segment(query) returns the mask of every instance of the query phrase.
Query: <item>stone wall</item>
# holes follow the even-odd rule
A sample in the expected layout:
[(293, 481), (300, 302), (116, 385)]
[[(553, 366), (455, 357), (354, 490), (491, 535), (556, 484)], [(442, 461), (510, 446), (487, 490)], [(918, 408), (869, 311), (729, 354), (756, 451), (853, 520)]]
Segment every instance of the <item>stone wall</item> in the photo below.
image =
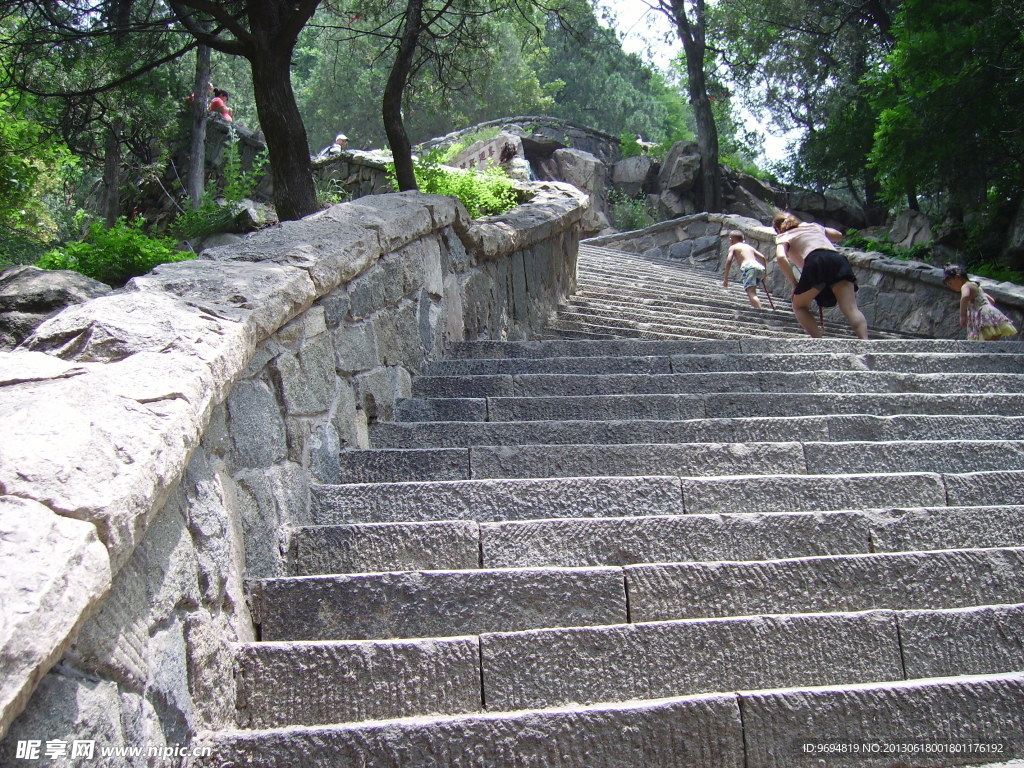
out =
[(311, 163), (314, 177), (321, 186), (332, 184), (350, 200), (366, 196), (390, 192), (392, 188), (387, 176), (387, 164), (391, 156), (381, 152), (370, 152), (358, 150), (345, 150), (338, 155)]
[[(231, 727), (235, 713), (230, 643), (253, 639), (242, 579), (284, 573), (282, 529), (307, 522), (310, 482), (336, 480), (339, 451), (366, 444), (367, 424), (389, 416), (423, 362), (439, 356), (448, 340), (526, 338), (541, 327), (575, 283), (576, 233), (586, 198), (564, 184), (534, 185), (535, 198), (505, 215), (472, 221), (453, 199), (408, 193), (370, 197), (253, 235), (237, 245), (211, 249), (200, 260), (162, 266), (114, 294), (70, 308), (40, 326), (19, 350), (0, 354), (0, 407), (6, 432), (0, 448), (0, 599), (6, 624), (0, 625), (0, 735), (0, 766), (13, 765), (17, 741), (95, 740), (96, 746), (186, 744), (198, 729)], [(95, 765), (151, 765), (119, 757)], [(41, 759), (33, 765), (67, 765), (66, 759)]]
[[(852, 264), (859, 283), (858, 304), (868, 320), (869, 328), (900, 331), (935, 338), (965, 338), (965, 331), (959, 327), (958, 297), (942, 284), (942, 269), (921, 262), (890, 259), (880, 254), (840, 248)], [(737, 229), (744, 232), (747, 242), (762, 252), (770, 261), (766, 279), (777, 305), (788, 306), (792, 290), (780, 270), (771, 265), (775, 258), (774, 231), (753, 219), (725, 214), (697, 214), (659, 223), (646, 229), (590, 239), (587, 243), (662, 258), (674, 258), (722, 274), (729, 243), (722, 233)], [(979, 277), (980, 283), (1019, 329), (1024, 328), (1024, 287)], [(825, 317), (840, 323), (846, 322), (837, 307), (825, 311)]]

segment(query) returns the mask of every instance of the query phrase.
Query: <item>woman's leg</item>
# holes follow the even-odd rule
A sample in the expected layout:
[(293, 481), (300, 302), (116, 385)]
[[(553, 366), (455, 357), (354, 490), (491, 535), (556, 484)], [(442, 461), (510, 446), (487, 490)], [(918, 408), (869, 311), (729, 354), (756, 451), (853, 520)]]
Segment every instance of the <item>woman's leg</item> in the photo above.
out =
[(816, 296), (820, 293), (819, 289), (814, 288), (798, 294), (794, 294), (792, 298), (792, 303), (795, 316), (807, 333), (814, 338), (821, 338), (822, 332), (810, 308)]
[(845, 279), (830, 286), (837, 300), (840, 309), (846, 318), (851, 328), (859, 339), (868, 339), (868, 330), (866, 318), (859, 309), (856, 298), (856, 294), (853, 283)]

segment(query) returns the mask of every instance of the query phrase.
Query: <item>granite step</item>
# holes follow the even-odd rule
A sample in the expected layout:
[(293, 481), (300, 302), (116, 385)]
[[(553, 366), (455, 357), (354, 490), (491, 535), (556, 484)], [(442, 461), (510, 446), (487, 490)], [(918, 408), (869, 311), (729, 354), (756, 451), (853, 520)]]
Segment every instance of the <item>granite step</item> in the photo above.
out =
[(625, 586), (622, 568), (485, 569), (344, 574), (325, 576), (272, 578), (248, 582), (250, 605), (262, 641), (293, 640), (353, 640), (443, 637), (541, 627), (616, 624), (628, 621)]
[(617, 323), (604, 324), (596, 320), (587, 318), (579, 319), (559, 315), (548, 326), (549, 330), (562, 331), (569, 333), (584, 333), (619, 339), (652, 340), (699, 341), (724, 340), (738, 340), (747, 338), (746, 334), (717, 329), (709, 330), (698, 328), (660, 328), (633, 326), (627, 326)]
[[(1003, 674), (717, 694), (502, 713), (484, 713), (408, 718), (341, 725), (229, 731), (206, 734), (195, 742), (196, 747), (209, 747), (214, 757), (190, 758), (189, 768), (218, 764), (273, 768), (284, 765), (301, 765), (305, 768), (332, 768), (349, 763), (365, 765), (415, 765), (419, 768), (476, 768), (480, 765), (557, 768), (624, 768), (631, 765), (649, 768), (801, 768), (819, 765), (825, 748), (832, 754), (843, 745), (917, 745), (914, 768), (931, 768), (988, 763), (996, 753), (1003, 761), (1024, 756), (1024, 729), (1020, 729), (1020, 714), (1024, 709), (1024, 674)], [(896, 765), (890, 757), (868, 758), (858, 755), (855, 762), (830, 758), (830, 764), (875, 768)], [(923, 751), (926, 744), (943, 745), (941, 753)], [(965, 750), (950, 756), (954, 747)]]
[(453, 342), (449, 348), (449, 356), (455, 358), (515, 358), (656, 355), (755, 353), (765, 354), (821, 352), (851, 354), (862, 354), (886, 352), (921, 353), (1024, 354), (1024, 341), (975, 342), (960, 340), (932, 339), (813, 339), (804, 337), (783, 340), (774, 339), (746, 338), (730, 342), (615, 339), (610, 341), (570, 340), (517, 341), (479, 341)]
[(464, 520), (300, 526), (291, 534), (288, 560), (291, 576), (306, 576), (361, 572), (497, 568), (574, 567), (724, 560), (766, 560), (829, 555), (963, 548), (1024, 547), (1024, 505), (985, 507), (934, 507), (799, 513), (688, 514), (600, 518), (572, 518), (487, 522)]
[(547, 629), (454, 638), (387, 641), (279, 642), (241, 645), (236, 652), (238, 725), (249, 729), (487, 711), (495, 712), (663, 698), (732, 691), (851, 684), (949, 676), (1014, 672), (1024, 667), (1024, 645), (1016, 638), (1024, 624), (1024, 605), (940, 611), (885, 611), (705, 619), (578, 628)]
[(475, 446), (467, 448), (385, 449), (353, 450), (339, 455), (339, 483), (377, 483), (514, 478), (665, 475), (690, 476), (753, 474), (860, 474), (880, 472), (968, 472), (1024, 469), (1024, 441), (1004, 440), (919, 440), (915, 441), (889, 441), (785, 442), (602, 444)]
[(993, 471), (949, 474), (930, 473), (835, 475), (759, 475), (694, 477), (593, 477), (333, 485), (317, 485), (312, 488), (311, 522), (320, 525), (359, 523), (396, 523), (463, 520), (481, 522), (575, 518), (771, 512), (816, 512), (858, 509), (1024, 505), (1024, 471)]
[(402, 422), (459, 421), (554, 421), (681, 420), (711, 418), (786, 417), (821, 415), (942, 415), (969, 416), (980, 414), (1024, 415), (1024, 394), (834, 393), (738, 393), (709, 394), (584, 395), (578, 396), (456, 398), (409, 398), (399, 401), (396, 407), (396, 420)]
[(429, 376), (553, 374), (593, 375), (602, 374), (650, 374), (724, 372), (748, 373), (776, 371), (780, 372), (871, 371), (915, 374), (960, 373), (1024, 373), (1024, 356), (978, 352), (970, 355), (955, 353), (817, 353), (802, 353), (694, 354), (650, 356), (503, 358), (492, 359), (482, 358), (445, 359), (426, 363), (422, 374)]
[(876, 609), (905, 610), (933, 610), (1024, 602), (1024, 548), (993, 548), (983, 549), (837, 555), (767, 561), (738, 561), (669, 564), (663, 563), (624, 566), (631, 622), (645, 622), (689, 618), (715, 618), (782, 613), (824, 613), (860, 611)]
[(697, 394), (746, 392), (783, 393), (810, 392), (881, 393), (1024, 393), (1024, 373), (905, 373), (866, 371), (766, 371), (724, 376), (719, 372), (588, 374), (522, 374), (419, 376), (413, 381), (412, 392), (413, 397), (524, 397), (641, 394)]
[(974, 549), (835, 555), (765, 561), (726, 561), (679, 563), (649, 563), (616, 567), (482, 569), (367, 573), (263, 579), (249, 582), (250, 606), (262, 640), (351, 640), (425, 638), (549, 628), (788, 613), (830, 613), (875, 610), (932, 610), (1024, 602), (1024, 548), (989, 548)]
[(801, 329), (791, 315), (787, 318), (780, 312), (763, 311), (761, 317), (751, 317), (734, 309), (715, 310), (704, 307), (673, 311), (638, 308), (628, 309), (631, 305), (624, 301), (621, 307), (603, 306), (595, 302), (576, 300), (559, 307), (559, 318), (596, 322), (606, 326), (614, 326), (619, 322), (623, 327), (660, 325), (666, 328), (724, 330), (767, 336), (792, 335)]
[(966, 436), (976, 440), (1024, 440), (1024, 416), (962, 416), (955, 419), (940, 415), (872, 416), (848, 415), (817, 416), (692, 419), (678, 421), (656, 420), (469, 422), (378, 422), (370, 430), (370, 443), (377, 448), (458, 448), (472, 445), (509, 446), (523, 445), (663, 443), (703, 442), (784, 441), (796, 435), (815, 441), (959, 440)]

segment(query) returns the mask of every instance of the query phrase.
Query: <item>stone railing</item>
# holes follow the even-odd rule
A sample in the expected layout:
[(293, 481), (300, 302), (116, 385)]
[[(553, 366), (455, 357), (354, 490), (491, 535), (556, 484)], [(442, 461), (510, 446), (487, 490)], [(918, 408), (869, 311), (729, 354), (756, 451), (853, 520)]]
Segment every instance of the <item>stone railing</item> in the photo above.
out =
[(506, 214), (472, 221), (454, 199), (410, 193), (373, 196), (255, 234), (236, 245), (212, 249), (199, 260), (162, 266), (116, 293), (69, 308), (40, 326), (18, 350), (0, 354), (0, 407), (5, 423), (0, 449), (0, 731), (0, 764), (19, 739), (95, 739), (101, 746), (183, 744), (199, 729), (232, 726), (234, 710), (231, 642), (253, 639), (253, 628), (243, 593), (243, 578), (284, 574), (285, 530), (308, 521), (310, 483), (336, 480), (338, 451), (366, 445), (368, 423), (391, 416), (396, 399), (410, 393), (410, 376), (454, 339), (523, 339), (546, 324), (558, 301), (574, 289), (578, 225), (587, 200), (566, 184), (535, 184), (533, 200)]
[[(878, 253), (867, 253), (841, 247), (853, 267), (859, 283), (858, 302), (871, 328), (893, 330), (935, 338), (964, 338), (966, 332), (959, 327), (959, 301), (956, 295), (943, 285), (941, 269), (921, 262), (890, 259)], [(771, 265), (775, 257), (774, 231), (752, 219), (724, 214), (697, 214), (659, 223), (646, 229), (609, 235), (588, 240), (589, 244), (660, 257), (681, 259), (711, 271), (722, 272), (728, 248), (728, 241), (724, 234), (731, 230), (742, 230), (747, 242), (763, 253), (770, 261), (766, 279), (771, 292), (787, 304), (792, 291), (781, 271)], [(979, 277), (978, 281), (1019, 329), (1024, 328), (1024, 287)], [(842, 323), (844, 319), (837, 307), (825, 311), (826, 318)]]

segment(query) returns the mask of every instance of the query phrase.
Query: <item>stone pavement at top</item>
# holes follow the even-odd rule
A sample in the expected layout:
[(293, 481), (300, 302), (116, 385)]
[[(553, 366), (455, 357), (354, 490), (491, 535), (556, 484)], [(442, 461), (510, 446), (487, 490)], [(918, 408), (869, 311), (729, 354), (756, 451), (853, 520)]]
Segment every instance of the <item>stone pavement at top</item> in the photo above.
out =
[(341, 454), (341, 484), (315, 487), (315, 524), (290, 532), (290, 577), (251, 581), (249, 591), (261, 641), (237, 647), (238, 730), (207, 735), (217, 766), (560, 768), (773, 768), (983, 765), (1024, 758), (1024, 365), (1020, 344), (910, 339), (851, 340), (838, 328), (818, 342), (801, 336), (783, 299), (776, 314), (747, 312), (744, 294), (673, 266), (672, 283), (638, 257), (625, 257), (633, 273), (604, 268), (614, 253), (583, 252), (579, 293), (551, 327), (554, 338), (531, 342), (465, 342), (452, 345), (449, 359), (429, 364), (393, 422), (374, 425), (371, 449)]

